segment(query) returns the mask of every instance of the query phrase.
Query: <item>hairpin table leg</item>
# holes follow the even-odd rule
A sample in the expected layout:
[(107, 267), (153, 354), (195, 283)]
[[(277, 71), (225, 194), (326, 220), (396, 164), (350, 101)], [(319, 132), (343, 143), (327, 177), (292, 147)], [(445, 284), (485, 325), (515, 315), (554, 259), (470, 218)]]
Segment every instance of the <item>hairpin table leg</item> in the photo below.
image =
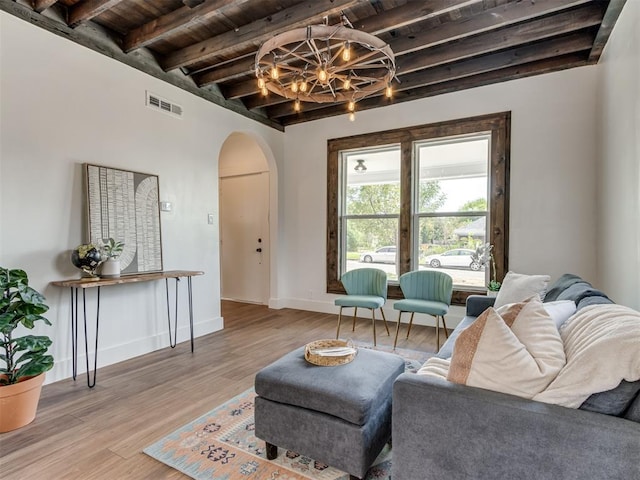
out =
[(98, 285), (97, 290), (96, 324), (95, 337), (94, 364), (93, 371), (93, 379), (91, 379), (91, 372), (89, 368), (88, 338), (87, 323), (86, 300), (86, 290), (83, 288), (83, 310), (84, 324), (85, 346), (86, 367), (87, 381), (88, 388), (92, 388), (96, 385), (97, 367), (98, 341), (99, 324), (100, 302), (100, 288)]

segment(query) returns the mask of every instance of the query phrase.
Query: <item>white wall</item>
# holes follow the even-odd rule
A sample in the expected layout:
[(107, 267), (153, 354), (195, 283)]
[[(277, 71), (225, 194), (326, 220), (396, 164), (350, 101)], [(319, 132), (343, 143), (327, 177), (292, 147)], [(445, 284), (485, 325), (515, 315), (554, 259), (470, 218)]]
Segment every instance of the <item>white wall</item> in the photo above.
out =
[[(551, 275), (552, 281), (565, 272), (571, 272), (592, 280), (596, 279), (595, 256), (595, 191), (596, 133), (595, 102), (597, 73), (595, 67), (583, 67), (454, 93), (357, 113), (355, 122), (349, 122), (346, 115), (288, 127), (285, 136), (285, 176), (284, 193), (286, 224), (288, 276), (281, 295), (289, 306), (334, 312), (333, 296), (325, 293), (326, 211), (326, 151), (327, 139), (502, 111), (512, 111), (509, 267), (516, 272)], [(453, 315), (462, 315), (462, 308), (456, 308)]]
[[(275, 161), (282, 160), (283, 134), (206, 101), (0, 11), (0, 120), (1, 124), (0, 177), (0, 266), (26, 269), (33, 286), (46, 295), (50, 309), (48, 316), (54, 327), (37, 329), (53, 337), (54, 370), (48, 375), (48, 382), (71, 376), (69, 291), (50, 286), (49, 281), (80, 276), (69, 260), (69, 251), (84, 240), (82, 162), (159, 174), (161, 200), (173, 201), (174, 211), (161, 214), (164, 268), (202, 270), (206, 274), (193, 280), (196, 335), (221, 329), (218, 225), (207, 225), (207, 213), (214, 213), (218, 219), (218, 157), (224, 141), (232, 132), (244, 132), (260, 138)], [(164, 286), (159, 282), (102, 288), (99, 365), (105, 365), (168, 345)], [(145, 107), (145, 89), (184, 107), (184, 119), (177, 119)], [(187, 339), (186, 290), (182, 281), (181, 300), (180, 339)]]
[(601, 141), (599, 161), (599, 201), (598, 267), (604, 291), (611, 294), (613, 300), (640, 310), (640, 107), (640, 34), (637, 29), (640, 24), (640, 1), (628, 1), (623, 9), (604, 51), (599, 64), (600, 82), (599, 96)]

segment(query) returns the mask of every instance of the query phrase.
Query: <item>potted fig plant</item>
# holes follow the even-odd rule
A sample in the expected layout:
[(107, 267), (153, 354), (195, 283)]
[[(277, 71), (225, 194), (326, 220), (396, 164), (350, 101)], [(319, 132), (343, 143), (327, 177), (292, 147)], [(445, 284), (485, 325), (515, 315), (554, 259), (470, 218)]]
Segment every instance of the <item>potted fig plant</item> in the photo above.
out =
[(121, 268), (119, 257), (123, 250), (125, 245), (123, 242), (117, 241), (112, 238), (107, 238), (109, 239), (103, 240), (104, 244), (102, 248), (102, 251), (107, 260), (102, 265), (101, 276), (109, 278), (118, 277), (120, 276)]
[(34, 420), (46, 371), (53, 367), (53, 357), (46, 352), (52, 342), (49, 337), (32, 335), (19, 336), (18, 327), (33, 329), (36, 323), (40, 321), (52, 325), (42, 314), (50, 308), (44, 303), (45, 299), (39, 292), (29, 286), (27, 274), (23, 270), (0, 268), (0, 287), (2, 294), (0, 301), (0, 406), (3, 413), (0, 417), (0, 432), (7, 432), (21, 427)]

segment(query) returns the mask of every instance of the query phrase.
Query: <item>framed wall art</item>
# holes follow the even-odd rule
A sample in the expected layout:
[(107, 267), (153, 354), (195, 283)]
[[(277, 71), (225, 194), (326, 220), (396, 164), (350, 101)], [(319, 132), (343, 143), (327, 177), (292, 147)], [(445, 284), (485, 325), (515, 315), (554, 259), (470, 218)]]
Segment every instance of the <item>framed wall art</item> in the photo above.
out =
[(101, 245), (108, 237), (124, 243), (124, 249), (119, 258), (123, 275), (163, 271), (159, 200), (159, 181), (157, 175), (148, 174), (89, 164), (84, 164), (85, 168), (89, 241)]

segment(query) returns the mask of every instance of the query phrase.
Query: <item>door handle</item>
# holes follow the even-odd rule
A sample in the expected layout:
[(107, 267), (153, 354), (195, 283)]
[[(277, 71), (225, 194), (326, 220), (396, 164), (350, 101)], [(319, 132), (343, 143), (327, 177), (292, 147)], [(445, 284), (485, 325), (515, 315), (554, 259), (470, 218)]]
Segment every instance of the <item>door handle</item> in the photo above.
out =
[(257, 252), (261, 253), (262, 252), (262, 248), (257, 248), (256, 251)]

